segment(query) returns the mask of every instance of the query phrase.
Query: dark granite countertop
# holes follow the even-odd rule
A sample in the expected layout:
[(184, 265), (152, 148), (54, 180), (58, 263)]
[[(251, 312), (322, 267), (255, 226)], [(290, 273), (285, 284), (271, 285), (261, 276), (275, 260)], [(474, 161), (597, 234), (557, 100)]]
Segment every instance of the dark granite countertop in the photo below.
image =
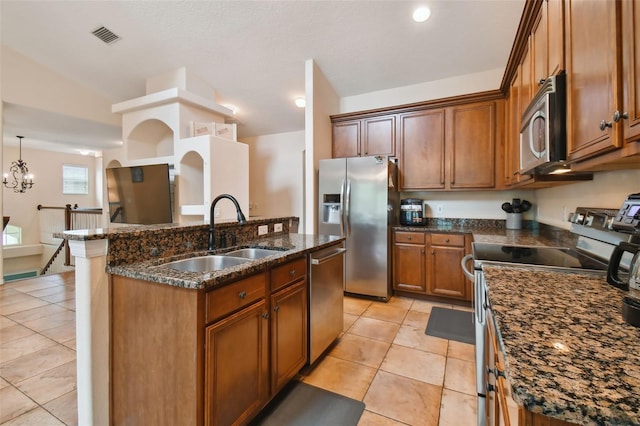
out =
[[(208, 289), (266, 269), (289, 260), (303, 256), (307, 253), (318, 250), (345, 239), (337, 236), (318, 235), (286, 234), (252, 241), (240, 247), (249, 247), (272, 248), (277, 249), (274, 254), (260, 259), (251, 260), (240, 265), (213, 272), (200, 273), (181, 271), (162, 265), (177, 260), (206, 255), (207, 251), (201, 251), (132, 263), (117, 265), (107, 265), (107, 273), (153, 282), (166, 284), (179, 287), (197, 289)], [(222, 254), (238, 247), (215, 251), (214, 254)]]
[(501, 346), (505, 354), (507, 377), (511, 386), (514, 401), (533, 412), (583, 425), (640, 425), (640, 329), (627, 324), (621, 317), (622, 298), (630, 294), (608, 285), (604, 276), (555, 272), (539, 269), (495, 266), (483, 268), (489, 289), (488, 294)]

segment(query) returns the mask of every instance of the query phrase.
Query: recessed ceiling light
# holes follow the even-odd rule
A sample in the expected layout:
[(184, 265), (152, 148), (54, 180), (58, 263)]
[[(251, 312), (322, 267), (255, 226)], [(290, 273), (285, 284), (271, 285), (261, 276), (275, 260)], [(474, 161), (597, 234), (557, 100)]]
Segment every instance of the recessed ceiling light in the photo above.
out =
[(429, 8), (425, 6), (422, 6), (415, 9), (412, 16), (414, 21), (419, 23), (424, 22), (429, 18), (431, 13)]
[(300, 108), (304, 108), (306, 106), (306, 102), (305, 98), (303, 98), (299, 97), (301, 98), (296, 98), (294, 101), (296, 106)]

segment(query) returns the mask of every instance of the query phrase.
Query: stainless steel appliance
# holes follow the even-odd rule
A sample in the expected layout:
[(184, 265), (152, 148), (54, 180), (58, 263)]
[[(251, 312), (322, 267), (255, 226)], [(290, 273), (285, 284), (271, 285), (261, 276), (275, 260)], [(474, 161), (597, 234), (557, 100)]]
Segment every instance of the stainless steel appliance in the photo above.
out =
[(322, 234), (342, 236), (346, 237), (346, 276), (344, 292), (368, 296), (387, 301), (391, 294), (391, 270), (390, 225), (398, 223), (398, 215), (397, 168), (395, 160), (383, 156), (328, 159), (319, 161), (319, 195), (318, 232)]
[[(617, 245), (628, 239), (628, 235), (611, 229), (611, 224), (618, 210), (614, 209), (584, 208), (578, 207), (571, 218), (571, 232), (579, 236), (575, 247), (519, 246), (473, 242), (472, 247), (472, 254), (466, 256), (461, 263), (466, 276), (474, 282), (473, 304), (475, 329), (476, 389), (478, 396), (478, 426), (486, 425), (487, 404), (488, 382), (488, 375), (493, 373), (485, 365), (489, 348), (485, 341), (486, 322), (490, 308), (487, 293), (487, 288), (482, 268), (487, 265), (501, 265), (524, 266), (568, 272), (578, 272), (602, 275), (604, 277), (607, 272), (608, 262)], [(631, 261), (627, 258), (621, 260), (621, 267), (626, 270)], [(467, 269), (467, 263), (473, 258), (473, 273)]]
[(623, 232), (627, 232), (633, 234), (640, 235), (640, 193), (637, 193), (629, 195), (619, 210), (617, 214), (611, 223), (611, 228)]
[(345, 252), (344, 243), (340, 243), (309, 254), (309, 308), (308, 312), (309, 320), (309, 336), (308, 340), (309, 352), (309, 364), (315, 362), (318, 358), (339, 335), (343, 329), (343, 299)]
[(565, 165), (566, 157), (566, 101), (565, 74), (548, 77), (524, 113), (522, 119), (520, 135), (520, 174), (526, 174), (535, 172), (548, 173), (553, 168)]
[(426, 206), (423, 200), (412, 198), (400, 200), (400, 215), (399, 220), (401, 225), (410, 226), (421, 226), (426, 225), (426, 214), (425, 210)]

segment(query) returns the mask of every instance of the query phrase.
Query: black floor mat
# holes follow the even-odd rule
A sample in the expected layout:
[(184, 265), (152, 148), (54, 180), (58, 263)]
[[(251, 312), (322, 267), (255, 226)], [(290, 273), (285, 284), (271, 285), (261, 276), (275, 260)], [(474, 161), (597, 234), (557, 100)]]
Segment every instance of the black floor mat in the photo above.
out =
[(475, 330), (473, 320), (473, 312), (461, 311), (461, 310), (433, 307), (430, 314), (425, 334), (446, 339), (459, 341), (464, 343), (475, 344)]
[(250, 425), (255, 426), (356, 426), (365, 408), (364, 403), (320, 388), (296, 381), (292, 381), (260, 414)]

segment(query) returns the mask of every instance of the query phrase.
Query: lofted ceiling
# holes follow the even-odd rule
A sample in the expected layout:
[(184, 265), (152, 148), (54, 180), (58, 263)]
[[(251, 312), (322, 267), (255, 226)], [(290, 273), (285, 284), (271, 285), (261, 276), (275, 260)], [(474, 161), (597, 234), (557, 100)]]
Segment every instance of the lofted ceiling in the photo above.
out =
[[(356, 95), (506, 67), (525, 0), (325, 1), (215, 1), (211, 0), (153, 1), (1, 0), (0, 5), (0, 39), (3, 44), (44, 66), (90, 88), (115, 103), (145, 95), (145, 79), (185, 66), (216, 89), (217, 103), (236, 106), (239, 137), (245, 137), (304, 129), (304, 110), (294, 106), (293, 98), (305, 96), (304, 66), (306, 59), (314, 59), (340, 97)], [(54, 144), (67, 144), (93, 149), (113, 146), (113, 135), (119, 136), (119, 129), (108, 126), (93, 126), (81, 120), (16, 105), (4, 105), (4, 141), (12, 140), (20, 134)], [(108, 46), (90, 33), (103, 25), (122, 39)], [(428, 5), (433, 13), (427, 22), (419, 24), (411, 20), (412, 9), (421, 4)]]

